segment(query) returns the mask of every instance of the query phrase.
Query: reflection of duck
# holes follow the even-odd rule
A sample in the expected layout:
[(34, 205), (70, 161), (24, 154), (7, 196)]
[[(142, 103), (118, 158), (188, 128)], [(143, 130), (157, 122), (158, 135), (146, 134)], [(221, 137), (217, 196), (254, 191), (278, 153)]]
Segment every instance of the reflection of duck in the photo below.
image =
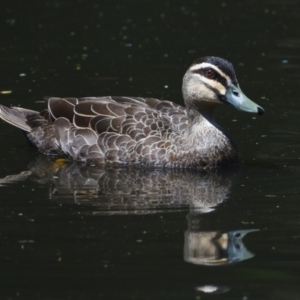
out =
[(192, 168), (196, 169), (218, 167), (238, 162), (238, 153), (234, 145), (223, 130), (215, 122), (213, 116), (214, 108), (220, 103), (228, 103), (240, 110), (261, 114), (263, 109), (246, 97), (239, 87), (233, 67), (228, 61), (217, 57), (205, 57), (195, 61), (184, 76), (182, 90), (186, 108), (180, 106), (171, 102), (148, 98), (120, 97), (76, 98), (47, 98), (48, 109), (40, 113), (35, 111), (17, 107), (11, 108), (0, 106), (0, 117), (7, 122), (24, 130), (32, 144), (38, 148), (40, 152), (47, 154), (55, 153), (60, 155), (64, 154), (76, 160), (98, 165), (137, 165), (151, 167)]
[(193, 264), (214, 266), (221, 265), (226, 265), (252, 258), (255, 255), (248, 251), (241, 240), (247, 233), (257, 231), (257, 229), (227, 231), (199, 231), (199, 214), (190, 213), (187, 218), (189, 226), (185, 234), (184, 259)]
[(8, 176), (0, 180), (0, 186), (22, 180), (30, 179), (43, 184), (51, 185), (51, 199), (66, 203), (78, 203), (95, 207), (97, 211), (110, 209), (110, 211), (123, 210), (143, 210), (184, 208), (191, 207), (193, 211), (202, 212), (208, 212), (212, 210), (226, 199), (230, 191), (235, 174), (228, 171), (224, 174), (217, 172), (195, 172), (184, 170), (144, 170), (136, 168), (132, 169), (122, 168), (101, 169), (77, 163), (67, 163), (61, 160), (52, 160), (42, 155), (39, 159), (32, 163), (28, 171), (15, 175)]
[(214, 231), (210, 232), (191, 232), (187, 231), (185, 235), (185, 240), (184, 257), (186, 261), (194, 264), (207, 265), (225, 265), (252, 258), (254, 255), (246, 249), (242, 241), (242, 239), (246, 234), (258, 230), (235, 230), (237, 231), (223, 232)]

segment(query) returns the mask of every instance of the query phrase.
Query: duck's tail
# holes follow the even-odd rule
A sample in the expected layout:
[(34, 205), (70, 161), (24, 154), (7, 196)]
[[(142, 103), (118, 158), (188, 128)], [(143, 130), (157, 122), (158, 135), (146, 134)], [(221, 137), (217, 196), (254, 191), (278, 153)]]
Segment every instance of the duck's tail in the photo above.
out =
[(0, 118), (8, 123), (21, 129), (27, 132), (31, 132), (32, 128), (33, 127), (29, 126), (27, 117), (30, 115), (38, 115), (39, 113), (35, 111), (18, 107), (14, 107), (10, 108), (0, 105)]

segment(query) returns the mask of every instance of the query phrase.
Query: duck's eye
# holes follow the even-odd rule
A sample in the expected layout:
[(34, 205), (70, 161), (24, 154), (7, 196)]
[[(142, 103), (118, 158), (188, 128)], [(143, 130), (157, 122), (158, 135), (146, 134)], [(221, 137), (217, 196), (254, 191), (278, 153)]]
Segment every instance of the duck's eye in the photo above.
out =
[(206, 72), (206, 77), (211, 78), (213, 77), (215, 73), (212, 69), (208, 69)]

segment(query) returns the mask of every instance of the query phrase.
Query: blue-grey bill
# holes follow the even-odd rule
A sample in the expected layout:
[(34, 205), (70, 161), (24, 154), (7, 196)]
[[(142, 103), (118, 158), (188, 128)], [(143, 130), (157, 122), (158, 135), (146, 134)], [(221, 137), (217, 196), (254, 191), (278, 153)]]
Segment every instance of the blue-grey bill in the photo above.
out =
[(242, 91), (239, 86), (236, 86), (231, 83), (227, 89), (227, 92), (226, 92), (224, 101), (230, 104), (239, 110), (252, 113), (256, 113), (260, 115), (264, 114), (264, 109), (248, 98)]

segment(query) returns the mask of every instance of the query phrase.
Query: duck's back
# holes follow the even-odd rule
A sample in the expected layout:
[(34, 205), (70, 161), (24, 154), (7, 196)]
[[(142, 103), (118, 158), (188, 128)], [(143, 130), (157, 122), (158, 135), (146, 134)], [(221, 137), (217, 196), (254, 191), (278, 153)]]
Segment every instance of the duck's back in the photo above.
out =
[[(163, 101), (151, 98), (121, 97), (93, 97), (89, 98), (47, 98), (48, 110), (35, 114), (26, 115), (28, 125), (33, 129), (28, 134), (29, 139), (44, 153), (49, 153), (49, 148), (53, 152), (63, 153), (71, 157), (75, 160), (98, 164), (129, 165), (162, 166), (166, 164), (169, 149), (176, 144), (180, 144), (181, 137), (187, 126), (188, 119), (185, 108), (169, 101)], [(49, 146), (49, 141), (54, 144)]]

